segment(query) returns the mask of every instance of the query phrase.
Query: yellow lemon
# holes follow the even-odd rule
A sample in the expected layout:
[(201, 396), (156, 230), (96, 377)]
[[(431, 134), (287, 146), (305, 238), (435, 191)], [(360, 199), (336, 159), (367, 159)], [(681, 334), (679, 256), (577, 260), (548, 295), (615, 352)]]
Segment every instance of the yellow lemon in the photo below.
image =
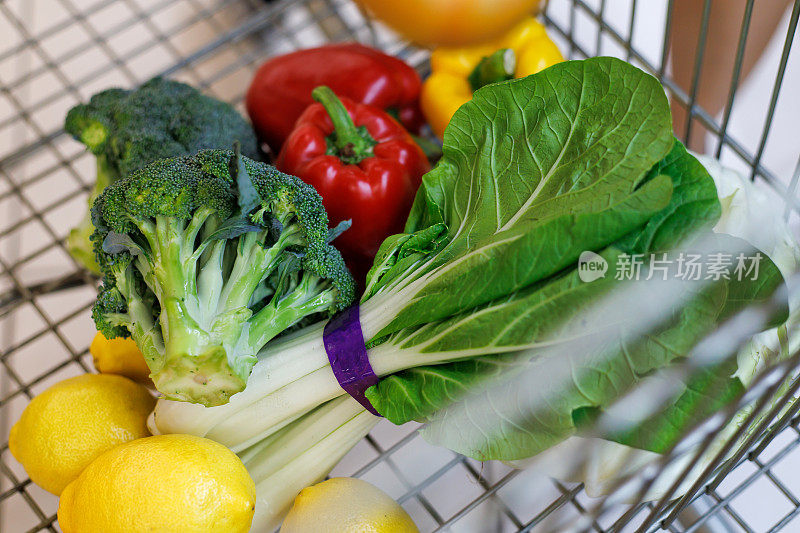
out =
[(255, 485), (239, 458), (224, 446), (208, 439), (189, 435), (170, 434), (144, 438), (117, 446), (98, 457), (62, 493), (58, 511), (58, 521), (64, 533), (193, 532), (245, 533), (249, 530), (255, 507)]
[(150, 371), (141, 352), (134, 341), (130, 338), (121, 338), (107, 339), (98, 331), (91, 344), (89, 350), (93, 358), (94, 365), (98, 372), (106, 374), (115, 374), (124, 376), (144, 384), (150, 384)]
[(333, 478), (302, 490), (296, 498), (293, 506), (281, 526), (280, 533), (312, 533), (324, 531), (328, 533), (419, 533), (417, 528), (405, 510), (384, 492), (366, 481), (354, 478)]
[(9, 448), (14, 457), (23, 465), (31, 479), (44, 489), (57, 495), (96, 457), (118, 444), (149, 435), (145, 421), (156, 402), (146, 388), (122, 376), (87, 374), (64, 380), (52, 386), (31, 401), (16, 424), (12, 427), (9, 438)]

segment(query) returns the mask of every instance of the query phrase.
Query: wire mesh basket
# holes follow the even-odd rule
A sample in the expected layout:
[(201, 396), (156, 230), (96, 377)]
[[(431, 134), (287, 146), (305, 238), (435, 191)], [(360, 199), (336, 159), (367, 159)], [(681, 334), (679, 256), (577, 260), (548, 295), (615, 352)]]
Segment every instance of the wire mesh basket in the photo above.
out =
[[(134, 86), (158, 74), (185, 81), (239, 106), (255, 68), (269, 56), (328, 42), (358, 39), (397, 55), (426, 74), (428, 52), (409, 45), (366, 16), (351, 0), (117, 0), (0, 0), (0, 201), (0, 531), (57, 531), (57, 499), (32, 483), (8, 450), (8, 430), (32, 397), (59, 380), (92, 370), (87, 348), (95, 331), (89, 315), (97, 281), (80, 268), (64, 249), (65, 233), (81, 217), (94, 176), (92, 156), (65, 135), (61, 126), (66, 110), (108, 86)], [(800, 457), (800, 403), (792, 402), (800, 387), (800, 380), (793, 380), (799, 356), (792, 356), (759, 377), (741, 402), (696, 428), (692, 435), (699, 456), (740, 405), (754, 403), (736, 435), (731, 435), (687, 491), (674, 484), (654, 502), (640, 502), (643, 493), (675, 456), (668, 454), (656, 465), (636, 474), (640, 489), (633, 495), (589, 498), (581, 484), (564, 483), (492, 462), (482, 463), (424, 443), (413, 425), (398, 427), (383, 422), (345, 457), (333, 473), (363, 477), (384, 489), (407, 509), (422, 531), (558, 531), (567, 529), (592, 531), (800, 531), (800, 487), (790, 474)], [(776, 58), (765, 107), (747, 120), (748, 140), (733, 132), (750, 21), (757, 6), (752, 0), (745, 2), (725, 110), (716, 117), (696, 100), (712, 1), (704, 2), (692, 85), (687, 92), (670, 76), (668, 57), (673, 1), (657, 2), (659, 8), (632, 0), (552, 0), (542, 16), (551, 34), (572, 58), (615, 54), (659, 77), (675, 104), (688, 110), (684, 138), (695, 128), (705, 130), (711, 152), (777, 192), (776, 206), (790, 214), (800, 173), (798, 138), (795, 131), (791, 168), (768, 164), (789, 65), (798, 58), (792, 47), (800, 14), (800, 0), (793, 2), (778, 33)], [(744, 437), (751, 420), (757, 426)]]

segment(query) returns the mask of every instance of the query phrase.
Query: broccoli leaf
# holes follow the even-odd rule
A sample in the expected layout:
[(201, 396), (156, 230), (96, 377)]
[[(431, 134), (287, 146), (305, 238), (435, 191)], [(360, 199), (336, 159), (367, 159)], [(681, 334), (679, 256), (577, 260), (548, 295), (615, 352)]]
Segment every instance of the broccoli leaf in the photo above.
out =
[(249, 232), (255, 232), (264, 230), (261, 226), (253, 224), (243, 217), (233, 217), (224, 222), (214, 231), (205, 238), (206, 243), (217, 240), (225, 240), (232, 239)]
[(105, 253), (112, 254), (127, 252), (134, 256), (146, 253), (140, 245), (136, 243), (130, 235), (113, 232), (109, 232), (103, 241), (102, 248)]
[[(240, 211), (237, 215), (226, 220), (204, 239), (204, 242), (233, 239), (249, 232), (258, 232), (264, 230), (264, 226), (253, 222), (247, 215), (260, 205), (260, 198), (246, 169), (244, 161), (240, 152), (240, 144), (236, 141), (233, 146), (234, 152), (229, 162), (229, 174), (235, 177), (237, 190), (237, 201)], [(282, 228), (278, 228), (277, 234), (279, 234)]]
[(344, 220), (339, 223), (334, 227), (330, 228), (328, 234), (327, 242), (331, 242), (340, 236), (352, 226), (352, 220), (348, 219), (349, 220)]
[(238, 194), (237, 199), (241, 214), (244, 218), (260, 205), (260, 198), (256, 189), (248, 173), (240, 151), (241, 148), (239, 142), (234, 142), (234, 152), (230, 162), (230, 174), (235, 177)]

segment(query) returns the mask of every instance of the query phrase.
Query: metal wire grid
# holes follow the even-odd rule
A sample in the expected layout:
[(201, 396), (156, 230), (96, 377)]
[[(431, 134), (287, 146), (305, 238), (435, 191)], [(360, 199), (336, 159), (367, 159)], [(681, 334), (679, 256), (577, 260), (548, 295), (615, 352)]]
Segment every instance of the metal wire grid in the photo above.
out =
[[(31, 483), (7, 450), (7, 428), (31, 397), (59, 379), (89, 370), (86, 353), (93, 329), (88, 318), (94, 280), (82, 273), (63, 248), (65, 208), (81, 212), (94, 174), (90, 155), (64, 136), (59, 124), (67, 108), (109, 85), (135, 85), (158, 73), (185, 80), (239, 105), (254, 68), (268, 55), (330, 41), (350, 39), (372, 42), (401, 56), (424, 72), (427, 54), (402, 44), (381, 29), (377, 30), (346, 0), (283, 1), (267, 6), (257, 0), (39, 0), (28, 2), (0, 1), (0, 34), (15, 34), (9, 46), (0, 45), (0, 76), (17, 73), (0, 81), (0, 135), (10, 139), (0, 150), (0, 246), (0, 333), (2, 340), (0, 388), (0, 425), (4, 436), (0, 452), (0, 526), (15, 531), (56, 531), (56, 500)], [(655, 530), (662, 525), (670, 531), (755, 530), (733, 505), (753, 485), (768, 481), (788, 504), (786, 513), (776, 519), (773, 531), (787, 526), (800, 512), (799, 490), (775, 473), (775, 465), (787, 460), (800, 443), (800, 423), (795, 416), (799, 403), (781, 413), (786, 402), (768, 402), (785, 376), (794, 371), (794, 358), (760, 381), (755, 390), (763, 398), (751, 416), (769, 411), (758, 429), (720, 469), (725, 453), (693, 491), (681, 501), (630, 505), (588, 499), (579, 486), (526, 478), (526, 474), (497, 464), (483, 464), (423, 444), (412, 428), (382, 424), (336, 468), (342, 474), (362, 476), (376, 482), (405, 505), (423, 530), (502, 531), (553, 529), (552, 517), (586, 516), (586, 529), (600, 532), (632, 529)], [(706, 0), (693, 86), (687, 94), (667, 74), (667, 41), (658, 64), (650, 62), (632, 44), (637, 1), (632, 1), (627, 32), (605, 19), (606, 1), (571, 1), (566, 21), (550, 8), (543, 17), (556, 36), (563, 39), (572, 57), (596, 55), (607, 37), (623, 48), (628, 59), (659, 76), (671, 96), (690, 109), (686, 138), (697, 122), (717, 136), (716, 157), (727, 147), (745, 162), (757, 176), (793, 201), (800, 165), (788, 188), (761, 163), (800, 12), (800, 1), (795, 2), (759, 147), (751, 152), (727, 133), (754, 0), (747, 2), (728, 103), (720, 123), (695, 103), (709, 10)], [(595, 22), (597, 49), (589, 51), (575, 39), (576, 23), (582, 18)], [(95, 20), (108, 11), (119, 11), (113, 24), (100, 26)], [(33, 10), (49, 14), (42, 25), (31, 24)], [(753, 471), (731, 486), (725, 482), (748, 467)], [(800, 385), (798, 381), (785, 395), (792, 398)], [(14, 523), (2, 519), (13, 515)]]

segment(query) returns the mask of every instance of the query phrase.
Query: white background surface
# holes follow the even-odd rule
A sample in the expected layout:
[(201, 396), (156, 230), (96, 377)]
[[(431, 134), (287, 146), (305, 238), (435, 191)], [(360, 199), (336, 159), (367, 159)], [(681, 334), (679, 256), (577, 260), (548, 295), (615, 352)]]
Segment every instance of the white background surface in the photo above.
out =
[[(25, 107), (62, 90), (50, 104), (32, 109), (32, 121), (44, 132), (59, 126), (68, 107), (111, 85), (132, 85), (131, 73), (140, 81), (176, 62), (177, 54), (189, 54), (241, 20), (244, 9), (233, 6), (218, 17), (215, 24), (198, 24), (170, 39), (173, 51), (162, 45), (131, 60), (124, 69), (118, 67), (82, 83), (75, 93), (61, 89), (62, 81), (46, 73), (13, 89), (13, 93)], [(47, 211), (44, 224), (35, 221), (0, 242), (0, 254), (6, 259), (25, 254), (47, 241), (46, 226), (56, 229), (59, 238), (84, 215), (85, 198), (72, 178), (60, 170), (25, 195), (33, 199), (31, 206), (14, 202), (14, 196), (0, 204), (0, 229), (54, 202), (59, 206)], [(788, 184), (798, 162), (800, 147), (800, 46), (795, 45), (764, 155), (764, 165)], [(759, 65), (739, 91), (729, 127), (730, 134), (752, 152), (758, 145), (785, 34), (786, 19)], [(756, 531), (762, 531), (794, 506), (765, 478), (736, 498), (732, 504)], [(35, 34), (59, 20), (67, 20), (74, 15), (66, 5), (79, 12), (96, 3), (92, 0), (5, 0), (5, 5)], [(39, 379), (42, 373), (60, 365), (68, 355), (62, 340), (49, 333), (12, 355), (10, 364), (25, 382)], [(654, 64), (660, 61), (666, 0), (639, 0), (632, 44)], [(86, 29), (73, 27), (40, 44), (53, 56), (80, 40), (91, 43), (84, 54), (59, 66), (71, 80), (81, 79), (107, 59)], [(483, 490), (458, 466), (424, 491), (443, 516), (457, 511)], [(17, 494), (0, 503), (0, 532), (24, 531), (40, 522), (23, 499), (31, 497), (48, 513), (55, 513), (57, 500), (34, 485), (25, 486), (25, 495)], [(418, 437), (397, 453), (397, 462), (413, 484), (452, 460), (452, 453), (425, 445)], [(538, 512), (531, 500), (547, 506), (559, 493), (540, 479), (521, 475), (501, 491), (501, 496), (522, 517)], [(14, 274), (26, 282), (34, 282), (74, 268), (62, 249), (55, 247)], [(33, 309), (25, 308), (10, 319), (0, 319), (0, 349), (42, 328), (42, 320)], [(86, 348), (94, 332), (89, 316), (85, 312), (64, 323), (58, 332), (77, 352)], [(133, 2), (117, 2), (90, 17), (90, 26), (101, 30), (129, 17), (131, 4), (146, 11), (156, 1), (140, 0)], [(46, 299), (46, 311), (55, 321), (91, 300), (92, 290), (87, 288)], [(0, 83), (4, 84), (41, 65), (41, 58), (26, 52), (0, 63)], [(180, 23), (197, 4), (213, 6), (214, 0), (179, 1), (152, 20), (162, 32)], [(146, 28), (139, 25), (116, 32), (107, 43), (118, 55), (129, 52), (151, 37)], [(29, 143), (38, 136), (36, 129), (20, 123), (0, 129), (0, 154)], [(249, 81), (250, 71), (241, 69), (214, 82), (208, 91), (222, 98), (241, 93)], [(630, 0), (607, 0), (605, 17), (623, 36), (628, 34)], [(800, 494), (800, 451), (786, 456), (775, 469), (776, 475)], [(399, 499), (407, 489), (384, 464), (364, 477)], [(14, 176), (0, 176), (0, 192), (8, 191), (8, 179), (20, 182), (42, 169), (49, 155), (40, 156), (14, 168)], [(578, 12), (575, 39), (588, 50), (594, 51), (597, 24)], [(0, 412), (0, 441), (5, 441), (8, 429), (28, 401), (19, 395)], [(362, 442), (334, 472), (346, 474), (367, 461), (374, 452)], [(374, 435), (386, 448), (412, 430), (382, 424)], [(40, 379), (31, 391), (37, 393), (56, 381), (81, 372), (81, 367), (71, 362), (50, 378)], [(0, 16), (0, 52), (25, 39)], [(485, 514), (476, 513), (453, 529), (459, 531), (486, 531)], [(94, 174), (92, 158), (86, 155), (75, 162), (84, 183), (91, 183)], [(404, 503), (424, 530), (433, 522), (412, 498)], [(755, 470), (748, 462), (732, 474), (720, 490), (728, 490)], [(559, 20), (568, 20), (570, 1), (552, 0), (550, 15)], [(602, 40), (601, 54), (625, 57), (624, 50), (608, 36)], [(200, 68), (209, 71), (221, 68), (237, 50), (233, 47)], [(730, 150), (723, 150), (722, 160), (727, 165), (747, 171), (747, 166)], [(4, 449), (1, 462), (19, 478), (25, 478), (20, 466)], [(0, 94), (0, 121), (17, 113), (9, 99)], [(81, 153), (81, 147), (67, 138), (58, 142), (65, 154)], [(15, 385), (4, 375), (0, 375), (0, 398), (13, 391)], [(774, 450), (799, 436), (788, 430), (773, 445)], [(497, 465), (484, 468), (486, 476), (496, 478), (507, 470)], [(0, 493), (10, 487), (6, 477), (1, 475)], [(9, 287), (9, 280), (0, 277), (0, 293)], [(800, 531), (800, 522), (795, 521), (786, 531)], [(181, 75), (186, 82), (197, 82), (191, 75)]]

